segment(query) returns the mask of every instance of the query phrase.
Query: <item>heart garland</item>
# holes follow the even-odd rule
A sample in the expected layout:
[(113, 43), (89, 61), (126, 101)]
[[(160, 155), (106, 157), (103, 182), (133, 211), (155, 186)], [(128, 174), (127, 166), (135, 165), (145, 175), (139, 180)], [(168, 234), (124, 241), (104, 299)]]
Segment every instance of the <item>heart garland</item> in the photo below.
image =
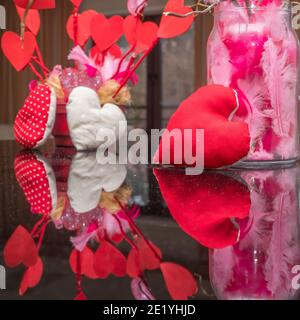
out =
[[(32, 3), (31, 9), (37, 9), (41, 10), (48, 9), (54, 9), (56, 5), (55, 0), (34, 0), (33, 5)], [(28, 5), (30, 0), (14, 0), (14, 3), (18, 6), (25, 9)]]

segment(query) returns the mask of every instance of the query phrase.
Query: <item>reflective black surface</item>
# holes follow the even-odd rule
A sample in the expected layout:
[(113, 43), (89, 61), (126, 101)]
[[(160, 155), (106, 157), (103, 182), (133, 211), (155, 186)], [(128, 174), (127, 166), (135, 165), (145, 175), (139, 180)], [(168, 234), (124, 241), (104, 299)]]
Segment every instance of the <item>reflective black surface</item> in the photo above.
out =
[(70, 149), (55, 149), (50, 146), (37, 153), (21, 151), (14, 142), (0, 142), (0, 265), (6, 266), (6, 290), (0, 290), (0, 299), (181, 299), (189, 296), (193, 299), (299, 299), (299, 288), (300, 258), (298, 166), (286, 169), (268, 170), (242, 170), (208, 171), (199, 176), (187, 176), (182, 169), (163, 168), (147, 166), (99, 165), (94, 153), (76, 153)]

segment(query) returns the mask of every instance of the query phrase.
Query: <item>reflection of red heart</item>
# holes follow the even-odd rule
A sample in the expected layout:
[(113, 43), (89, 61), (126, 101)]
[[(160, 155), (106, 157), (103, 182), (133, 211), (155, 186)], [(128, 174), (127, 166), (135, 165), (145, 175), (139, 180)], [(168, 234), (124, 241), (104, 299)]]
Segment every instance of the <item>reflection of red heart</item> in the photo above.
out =
[(103, 15), (99, 14), (93, 19), (91, 26), (91, 35), (97, 46), (101, 52), (105, 51), (108, 49), (120, 39), (123, 33), (123, 18), (120, 16), (114, 16), (109, 19), (103, 18)]
[[(135, 243), (138, 249), (134, 248), (133, 247), (128, 256), (127, 261), (127, 272), (130, 277), (134, 278), (140, 276), (146, 270), (154, 270), (159, 268), (160, 263), (162, 256), (162, 254), (159, 248), (153, 244), (154, 243), (149, 242), (152, 248), (152, 250), (146, 242), (139, 238)], [(153, 251), (153, 249), (157, 254), (156, 256)]]
[(167, 262), (159, 264), (167, 287), (170, 296), (175, 300), (186, 300), (190, 297), (196, 294), (198, 290), (198, 286), (196, 281), (190, 271), (179, 265), (174, 263)]
[[(193, 15), (183, 18), (171, 16), (167, 16), (163, 15), (160, 24), (158, 34), (158, 38), (170, 38), (178, 36), (182, 34), (188, 30), (191, 26), (194, 20), (194, 16)], [(169, 0), (163, 12), (174, 12), (180, 14), (185, 14), (193, 11), (191, 8), (184, 6), (184, 0)]]
[[(236, 162), (247, 155), (250, 145), (250, 141), (249, 132), (247, 124), (239, 121), (229, 119), (237, 108), (237, 100), (234, 90), (218, 85), (209, 85), (199, 89), (184, 101), (172, 116), (167, 126), (168, 131), (164, 133), (158, 150), (154, 158), (154, 162), (164, 163), (164, 159), (172, 164), (195, 166), (196, 159), (185, 159), (190, 154), (189, 149), (193, 150), (193, 155), (197, 154), (198, 162), (200, 155), (200, 144), (196, 138), (196, 129), (204, 129), (204, 166), (207, 168), (216, 168), (232, 164)], [(168, 140), (167, 133), (175, 129), (179, 130), (182, 139), (182, 148), (175, 148), (174, 139)], [(191, 137), (187, 136), (187, 129), (191, 129)], [(166, 157), (170, 156), (170, 162)]]
[[(55, 8), (55, 0), (35, 0), (32, 5), (31, 8), (32, 9), (51, 9)], [(23, 7), (21, 8), (26, 8), (28, 4), (29, 0), (14, 0), (15, 4), (18, 6)]]
[(36, 263), (38, 258), (38, 254), (36, 246), (30, 234), (23, 226), (19, 225), (7, 242), (4, 248), (4, 253), (3, 253), (5, 264), (9, 267), (15, 267), (22, 263), (27, 267), (34, 266)]
[(96, 279), (97, 278), (97, 274), (95, 273), (94, 266), (94, 254), (91, 249), (87, 248), (86, 246), (82, 252), (80, 252), (74, 249), (71, 253), (69, 261), (70, 263), (71, 268), (74, 274), (78, 273), (78, 263), (80, 263), (80, 267), (81, 273), (87, 277), (92, 279)]
[(19, 293), (21, 296), (25, 294), (28, 288), (32, 288), (38, 285), (41, 279), (43, 272), (43, 265), (42, 261), (39, 257), (36, 263), (36, 264), (28, 268), (25, 272), (22, 279), (19, 290)]
[[(82, 46), (84, 46), (88, 39), (90, 38), (91, 34), (91, 23), (93, 19), (97, 14), (97, 12), (93, 10), (87, 10), (78, 15), (78, 44)], [(71, 15), (68, 20), (67, 23), (67, 32), (70, 38), (70, 39), (74, 41), (74, 17), (75, 16)]]
[(210, 248), (222, 248), (234, 244), (238, 239), (239, 231), (237, 227), (230, 219), (237, 218), (241, 230), (240, 235), (247, 227), (247, 223), (250, 207), (250, 193), (246, 186), (229, 176), (224, 175), (220, 173), (206, 172), (198, 176), (193, 176), (187, 175), (183, 172), (178, 170), (155, 169), (154, 172), (159, 184), (160, 190), (172, 216), (184, 231), (203, 245)]
[(75, 5), (73, 6), (79, 7), (81, 5), (82, 1), (83, 0), (71, 0), (71, 2)]
[(142, 23), (138, 17), (128, 16), (124, 22), (124, 33), (128, 43), (132, 45), (136, 44), (135, 51), (138, 54), (144, 52), (148, 49), (154, 44), (157, 39), (158, 27), (154, 22), (148, 22)]
[(99, 278), (103, 279), (107, 278), (111, 274), (112, 274), (118, 277), (122, 277), (126, 275), (126, 259), (124, 255), (115, 247), (107, 241), (102, 241), (100, 246), (97, 250), (94, 257), (94, 267), (95, 271)]
[[(37, 35), (39, 31), (40, 27), (40, 16), (38, 10), (31, 9), (33, 10), (29, 10), (26, 19), (26, 27), (35, 35)], [(17, 11), (20, 18), (21, 20), (23, 16), (24, 15), (25, 9), (24, 9), (20, 7), (16, 6)]]
[(20, 37), (18, 34), (9, 31), (4, 33), (1, 40), (1, 45), (3, 52), (13, 66), (18, 71), (22, 70), (30, 61), (33, 54), (35, 50), (36, 45), (36, 41), (34, 35), (30, 32), (25, 32), (24, 36), (24, 40), (23, 44)]

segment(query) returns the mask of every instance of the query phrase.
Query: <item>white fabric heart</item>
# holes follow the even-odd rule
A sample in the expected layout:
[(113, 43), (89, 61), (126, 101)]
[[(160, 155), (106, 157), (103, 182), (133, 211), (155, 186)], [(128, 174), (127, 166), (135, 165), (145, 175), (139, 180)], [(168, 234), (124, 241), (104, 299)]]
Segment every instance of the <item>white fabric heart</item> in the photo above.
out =
[(79, 152), (73, 157), (68, 179), (68, 190), (67, 192), (71, 206), (77, 213), (82, 213), (87, 212), (97, 207), (101, 198), (102, 189), (108, 192), (114, 191), (121, 186), (126, 178), (127, 172), (126, 166), (118, 164), (112, 165), (108, 164), (104, 165), (99, 164), (97, 161), (95, 152)]
[(106, 128), (113, 130), (117, 139), (125, 134), (126, 130), (119, 133), (120, 122), (126, 122), (126, 117), (119, 107), (113, 104), (107, 103), (102, 108), (97, 93), (92, 89), (85, 87), (77, 87), (71, 92), (67, 106), (67, 119), (72, 141), (75, 147), (78, 151), (91, 150), (95, 150), (105, 142), (103, 141), (97, 141), (97, 132)]

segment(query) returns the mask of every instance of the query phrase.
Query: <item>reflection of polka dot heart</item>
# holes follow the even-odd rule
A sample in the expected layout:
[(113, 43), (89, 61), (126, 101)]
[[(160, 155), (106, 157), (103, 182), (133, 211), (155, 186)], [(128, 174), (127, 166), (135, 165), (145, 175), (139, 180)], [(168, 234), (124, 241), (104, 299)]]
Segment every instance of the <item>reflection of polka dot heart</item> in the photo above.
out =
[(47, 84), (37, 86), (34, 90), (33, 89), (27, 98), (24, 105), (18, 113), (15, 121), (14, 128), (15, 137), (18, 143), (27, 148), (34, 148), (43, 144), (51, 133), (54, 125), (56, 105), (56, 98), (54, 93)]
[(52, 190), (52, 196), (50, 188), (53, 187), (50, 180), (51, 176), (49, 173), (49, 168), (47, 169), (46, 165), (43, 161), (38, 159), (37, 155), (31, 152), (23, 151), (18, 154), (15, 160), (15, 173), (17, 180), (25, 195), (26, 199), (30, 204), (32, 213), (41, 214), (48, 214), (52, 211), (55, 200), (53, 196), (56, 192)]

